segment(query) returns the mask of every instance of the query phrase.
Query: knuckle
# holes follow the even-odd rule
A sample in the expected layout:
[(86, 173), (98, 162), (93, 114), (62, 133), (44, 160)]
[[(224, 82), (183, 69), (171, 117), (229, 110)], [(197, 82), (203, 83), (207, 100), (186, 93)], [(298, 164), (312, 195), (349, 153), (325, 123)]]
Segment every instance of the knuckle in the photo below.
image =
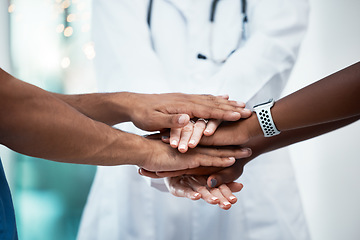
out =
[(183, 131), (187, 132), (191, 132), (193, 129), (193, 125), (191, 124), (189, 124), (183, 127)]

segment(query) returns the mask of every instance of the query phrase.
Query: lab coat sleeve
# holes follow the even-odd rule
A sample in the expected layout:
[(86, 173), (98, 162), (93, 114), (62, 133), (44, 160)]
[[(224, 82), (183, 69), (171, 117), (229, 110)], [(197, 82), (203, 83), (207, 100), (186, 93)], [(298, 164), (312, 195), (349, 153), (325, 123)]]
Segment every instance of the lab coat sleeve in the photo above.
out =
[(219, 72), (214, 77), (218, 81), (223, 82), (221, 93), (226, 93), (230, 95), (230, 98), (246, 102), (248, 107), (252, 107), (257, 102), (267, 101), (270, 98), (278, 99), (288, 79), (295, 62), (300, 45), (306, 31), (308, 23), (309, 6), (307, 0), (248, 0), (248, 12), (247, 39), (244, 43), (227, 61)]

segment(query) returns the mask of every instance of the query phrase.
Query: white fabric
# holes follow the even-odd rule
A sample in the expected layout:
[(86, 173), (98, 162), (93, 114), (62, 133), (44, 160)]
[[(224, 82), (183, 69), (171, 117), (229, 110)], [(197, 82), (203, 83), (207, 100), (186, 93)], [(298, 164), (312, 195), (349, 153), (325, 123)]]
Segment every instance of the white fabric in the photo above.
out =
[[(306, 0), (248, 0), (248, 14), (249, 20), (247, 38), (224, 65), (216, 65), (210, 61), (196, 59), (198, 53), (209, 55), (209, 27), (210, 0), (154, 0), (151, 34), (156, 52), (152, 47), (150, 33), (146, 21), (148, 0), (94, 0), (93, 27), (97, 56), (95, 60), (98, 80), (101, 91), (128, 91), (150, 93), (173, 92), (221, 94), (229, 93), (232, 99), (248, 102), (248, 107), (257, 102), (279, 97), (294, 64), (300, 43), (306, 30), (308, 18), (308, 4)], [(145, 178), (138, 175), (137, 168), (133, 166), (99, 167), (84, 212), (78, 236), (79, 240), (104, 239), (190, 240), (213, 239), (250, 239), (269, 240), (310, 239), (292, 167), (287, 150), (283, 149), (257, 158), (246, 166), (243, 176), (238, 180), (246, 185), (238, 195), (239, 201), (228, 211), (221, 210), (218, 206), (212, 206), (200, 200), (195, 202), (188, 199), (177, 198), (166, 192), (161, 192), (147, 184)], [(241, 32), (242, 17), (239, 0), (221, 0), (218, 5), (215, 22), (214, 53), (219, 58), (225, 57), (235, 46)], [(133, 124), (120, 124), (121, 129), (132, 132), (140, 133)], [(163, 187), (162, 182), (154, 181), (152, 186)]]

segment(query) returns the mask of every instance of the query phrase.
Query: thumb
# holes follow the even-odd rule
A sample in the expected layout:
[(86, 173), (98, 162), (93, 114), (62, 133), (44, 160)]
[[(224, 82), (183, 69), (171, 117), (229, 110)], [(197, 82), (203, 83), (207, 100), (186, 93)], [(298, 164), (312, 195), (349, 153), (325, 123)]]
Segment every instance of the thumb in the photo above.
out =
[(161, 115), (158, 120), (159, 122), (159, 124), (163, 125), (164, 128), (178, 128), (183, 127), (188, 124), (190, 120), (190, 116), (186, 114), (161, 114)]
[(228, 168), (218, 172), (209, 176), (207, 180), (207, 185), (212, 188), (220, 186), (222, 184), (224, 184), (229, 183), (234, 181), (241, 176), (243, 171), (243, 167), (239, 168), (241, 169), (232, 168)]

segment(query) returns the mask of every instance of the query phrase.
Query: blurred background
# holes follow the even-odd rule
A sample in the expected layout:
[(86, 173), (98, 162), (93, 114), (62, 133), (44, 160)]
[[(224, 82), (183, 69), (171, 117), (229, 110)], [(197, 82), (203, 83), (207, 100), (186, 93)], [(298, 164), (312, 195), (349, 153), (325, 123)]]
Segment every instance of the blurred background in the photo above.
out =
[[(65, 93), (75, 93), (96, 92), (96, 85), (91, 61), (96, 57), (95, 47), (91, 39), (91, 0), (1, 0), (0, 5), (0, 67), (21, 79), (50, 91)], [(294, 145), (290, 147), (306, 215), (313, 240), (360, 239), (360, 152), (360, 121), (347, 127), (314, 139)], [(92, 166), (65, 164), (27, 157), (13, 152), (0, 146), (0, 153), (13, 196), (20, 240), (75, 239), (82, 211), (96, 168)], [(302, 46), (298, 60), (284, 95), (294, 91), (360, 60), (360, 0), (310, 0), (311, 12), (309, 29)]]
[[(91, 64), (95, 55), (94, 46), (90, 39), (91, 5), (91, 0), (30, 0), (16, 0), (12, 1), (0, 0), (0, 66), (18, 78), (50, 91), (62, 93), (73, 93), (92, 92), (96, 90)], [(30, 240), (54, 240), (75, 239), (82, 211), (96, 168), (91, 166), (58, 163), (29, 157), (1, 149), (1, 156), (10, 186), (12, 191), (19, 234), (19, 239)]]

